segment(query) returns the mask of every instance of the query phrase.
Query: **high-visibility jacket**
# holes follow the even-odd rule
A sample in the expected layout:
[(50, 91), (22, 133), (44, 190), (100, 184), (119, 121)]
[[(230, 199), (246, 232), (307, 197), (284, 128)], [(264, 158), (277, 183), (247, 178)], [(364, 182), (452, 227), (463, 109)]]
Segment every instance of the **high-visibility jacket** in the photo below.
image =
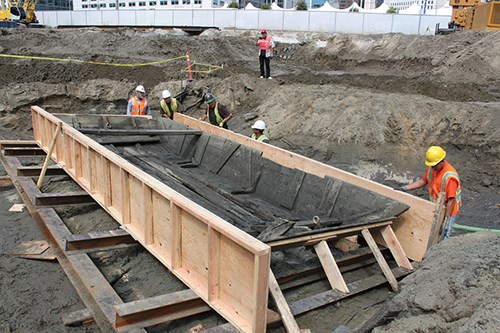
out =
[(267, 136), (263, 134), (258, 138), (257, 138), (255, 133), (253, 133), (251, 137), (251, 138), (260, 142), (264, 142), (266, 139), (268, 143), (269, 141), (269, 140)]
[(171, 112), (178, 112), (178, 107), (177, 102), (175, 98), (171, 98), (170, 109), (169, 107), (163, 98), (160, 102), (160, 105), (162, 109), (169, 118), (171, 117)]
[[(430, 200), (434, 202), (436, 201), (440, 192), (446, 192), (445, 205), (450, 198), (455, 198), (455, 203), (451, 215), (452, 216), (456, 215), (459, 211), (462, 205), (461, 190), (460, 180), (457, 172), (453, 166), (445, 160), (444, 162), (444, 166), (442, 170), (438, 173), (433, 168), (429, 167), (423, 179), (427, 183), (429, 192)], [(455, 179), (458, 184), (456, 189), (453, 194), (453, 190), (449, 188), (451, 179)]]
[(131, 115), (147, 115), (148, 103), (146, 99), (147, 98), (144, 98), (139, 102), (138, 98), (135, 96), (130, 100), (132, 104)]
[(264, 40), (264, 38), (261, 38), (258, 40), (259, 52), (262, 51), (266, 51), (266, 57), (270, 57), (271, 55), (271, 48), (275, 47), (274, 41), (273, 41), (271, 36), (267, 36)]
[[(219, 103), (217, 101), (214, 108), (214, 112), (216, 119), (217, 124), (215, 125), (220, 125), (222, 123), (223, 119), (220, 115), (218, 111), (218, 107)], [(210, 110), (210, 106), (207, 106), (207, 111), (206, 113), (207, 117), (209, 120), (210, 122), (210, 116), (209, 114)]]

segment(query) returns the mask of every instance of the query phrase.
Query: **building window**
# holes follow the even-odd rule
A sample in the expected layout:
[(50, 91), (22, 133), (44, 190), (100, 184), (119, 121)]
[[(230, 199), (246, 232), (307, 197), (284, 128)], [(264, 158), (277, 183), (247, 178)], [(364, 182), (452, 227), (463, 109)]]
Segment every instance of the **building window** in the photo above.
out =
[(190, 4), (190, 0), (183, 0), (183, 5), (189, 5)]
[(149, 5), (152, 6), (156, 6), (157, 4), (157, 2), (155, 1), (149, 1)]
[(116, 7), (116, 3), (110, 3), (109, 6), (111, 8), (115, 8)]
[(90, 8), (97, 8), (97, 4), (92, 4), (91, 3)]
[(88, 5), (87, 4), (83, 4), (82, 7), (83, 9), (87, 9), (88, 7)]
[(161, 2), (160, 0), (160, 5), (163, 6), (164, 6), (168, 5), (168, 1), (164, 0), (162, 0)]
[(179, 5), (179, 0), (171, 0), (171, 4), (174, 5)]
[(142, 6), (140, 7), (145, 6), (146, 6), (146, 2), (139, 2), (139, 6)]
[(130, 2), (128, 6), (131, 7), (135, 7), (136, 5), (136, 3), (134, 2)]
[(106, 8), (106, 4), (105, 3), (101, 3), (100, 5), (99, 3), (99, 8)]
[(122, 2), (123, 3), (119, 3), (119, 7), (125, 7), (126, 5), (126, 4)]
[(197, 5), (195, 4), (200, 5), (202, 2), (202, 0), (194, 0), (194, 4)]

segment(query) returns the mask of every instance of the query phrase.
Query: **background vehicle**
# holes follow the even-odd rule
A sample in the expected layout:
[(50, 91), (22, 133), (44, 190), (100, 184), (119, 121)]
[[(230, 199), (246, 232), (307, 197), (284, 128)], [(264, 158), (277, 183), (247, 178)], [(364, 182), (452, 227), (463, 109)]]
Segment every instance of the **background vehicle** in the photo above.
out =
[(14, 28), (22, 26), (39, 27), (37, 18), (35, 12), (36, 5), (38, 0), (7, 0), (5, 1), (0, 1), (0, 27), (9, 28)]

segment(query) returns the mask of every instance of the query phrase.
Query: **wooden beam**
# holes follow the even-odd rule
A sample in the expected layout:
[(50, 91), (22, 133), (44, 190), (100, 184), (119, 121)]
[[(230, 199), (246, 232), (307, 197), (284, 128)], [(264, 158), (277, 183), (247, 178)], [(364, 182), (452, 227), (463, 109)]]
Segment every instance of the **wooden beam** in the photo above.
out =
[(347, 228), (327, 231), (320, 233), (286, 239), (273, 241), (265, 243), (270, 246), (275, 250), (281, 249), (289, 247), (294, 247), (302, 245), (310, 245), (323, 240), (329, 240), (342, 235), (343, 237), (346, 236), (357, 234), (363, 229), (368, 227), (372, 229), (380, 228), (391, 224), (391, 221), (387, 221), (385, 222), (381, 222)]
[(9, 187), (13, 186), (12, 179), (8, 176), (0, 176), (0, 187)]
[(68, 205), (88, 203), (93, 203), (95, 202), (93, 198), (85, 192), (81, 191), (76, 192), (58, 193), (43, 193), (35, 195), (35, 206), (53, 206)]
[(270, 269), (269, 274), (269, 290), (275, 302), (278, 309), (279, 314), (281, 315), (281, 319), (285, 328), (288, 333), (300, 333), (300, 329), (293, 315), (285, 298), (272, 271)]
[(134, 327), (143, 328), (165, 323), (170, 321), (190, 316), (209, 311), (211, 308), (192, 291), (189, 289), (168, 294), (117, 305), (114, 308), (116, 312), (115, 326), (120, 332), (128, 331)]
[(436, 203), (435, 202), (436, 207), (433, 218), (431, 231), (429, 237), (428, 246), (428, 250), (433, 246), (438, 243), (439, 239), (439, 235), (443, 221), (444, 221), (446, 208), (444, 202), (446, 196), (444, 192), (440, 192), (438, 196)]
[(86, 308), (85, 309), (79, 310), (69, 313), (63, 314), (62, 316), (62, 320), (64, 325), (73, 327), (77, 326), (86, 325), (90, 324), (94, 322), (93, 314)]
[(115, 135), (148, 135), (146, 136), (155, 135), (201, 135), (203, 131), (185, 130), (166, 130), (144, 129), (97, 129), (83, 128), (79, 128), (78, 131), (84, 134), (99, 135), (108, 135), (106, 136)]
[(369, 229), (363, 229), (362, 234), (371, 250), (375, 257), (383, 273), (387, 279), (390, 285), (394, 292), (398, 292), (398, 283), (391, 270), (387, 263), (370, 233)]
[(4, 148), (4, 155), (9, 156), (44, 156), (47, 154), (46, 153), (43, 149), (39, 148), (31, 147), (13, 147), (9, 148)]
[(403, 267), (412, 270), (413, 268), (406, 255), (402, 247), (392, 229), (390, 225), (380, 229), (380, 232), (385, 241), (386, 245), (391, 252), (399, 267)]
[[(16, 174), (17, 176), (26, 177), (36, 177), (40, 175), (42, 168), (43, 167), (35, 166), (22, 166), (24, 167), (17, 168)], [(66, 172), (61, 167), (57, 165), (52, 165), (54, 166), (49, 166), (46, 171), (46, 176), (53, 176), (66, 175)]]
[(345, 293), (349, 293), (347, 286), (343, 278), (331, 251), (326, 241), (322, 241), (314, 246), (319, 259), (327, 277), (331, 287)]
[(39, 178), (38, 176), (37, 187), (41, 188), (45, 175), (47, 169), (53, 153), (55, 147), (62, 129), (62, 122), (58, 122), (56, 129), (54, 132), (52, 140), (47, 152), (46, 158), (42, 167), (42, 168)]
[(123, 229), (118, 229), (116, 230), (102, 231), (83, 234), (77, 234), (67, 235), (65, 239), (65, 247), (66, 251), (81, 250), (96, 248), (102, 248), (106, 247), (119, 245), (124, 244), (133, 244), (137, 242)]
[(0, 150), (3, 150), (4, 148), (17, 147), (38, 147), (37, 143), (33, 140), (29, 141), (25, 140), (0, 140)]

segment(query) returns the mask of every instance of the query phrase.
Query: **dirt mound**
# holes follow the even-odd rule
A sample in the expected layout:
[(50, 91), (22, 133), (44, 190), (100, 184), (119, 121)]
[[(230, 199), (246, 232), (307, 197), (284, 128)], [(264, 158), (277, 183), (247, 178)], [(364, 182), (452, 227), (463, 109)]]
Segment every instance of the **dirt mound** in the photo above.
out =
[(401, 291), (390, 300), (384, 310), (383, 320), (388, 320), (387, 324), (374, 329), (372, 333), (407, 332), (433, 333), (438, 332), (497, 332), (500, 325), (500, 320), (497, 315), (500, 311), (500, 260), (498, 256), (500, 249), (500, 236), (496, 234), (477, 233), (477, 234), (455, 237), (441, 243), (433, 249), (424, 260), (420, 268), (401, 282)]

